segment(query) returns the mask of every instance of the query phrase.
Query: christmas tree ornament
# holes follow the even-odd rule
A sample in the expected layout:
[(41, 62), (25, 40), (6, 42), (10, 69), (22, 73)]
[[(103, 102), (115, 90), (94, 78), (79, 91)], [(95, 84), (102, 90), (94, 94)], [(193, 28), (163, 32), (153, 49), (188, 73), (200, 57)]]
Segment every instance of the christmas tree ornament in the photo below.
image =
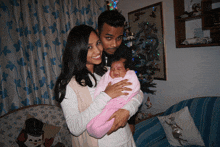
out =
[(145, 104), (147, 106), (147, 110), (148, 109), (152, 107), (152, 103), (150, 102), (150, 98), (148, 96), (147, 101)]
[(117, 9), (117, 2), (118, 4), (119, 0), (112, 0), (109, 2), (108, 0), (107, 4), (110, 10), (114, 10)]

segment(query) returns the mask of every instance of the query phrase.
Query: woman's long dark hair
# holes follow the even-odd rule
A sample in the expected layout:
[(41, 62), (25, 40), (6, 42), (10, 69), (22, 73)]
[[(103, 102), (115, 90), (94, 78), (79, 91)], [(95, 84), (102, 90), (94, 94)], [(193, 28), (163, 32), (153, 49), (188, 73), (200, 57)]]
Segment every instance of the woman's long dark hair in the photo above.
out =
[[(66, 87), (67, 85), (70, 81), (73, 76), (74, 76), (78, 84), (82, 86), (87, 86), (92, 87), (93, 85), (89, 77), (89, 73), (94, 79), (97, 84), (96, 79), (92, 73), (87, 69), (86, 64), (87, 60), (88, 44), (90, 34), (92, 31), (97, 34), (95, 30), (91, 27), (86, 25), (78, 25), (80, 26), (75, 26), (70, 32), (67, 39), (67, 43), (63, 54), (62, 61), (62, 67), (61, 72), (56, 82), (54, 92), (55, 90), (55, 99), (60, 103), (61, 103), (65, 96), (66, 92)], [(106, 72), (103, 62), (101, 64), (97, 65), (94, 66), (94, 72), (101, 76)]]

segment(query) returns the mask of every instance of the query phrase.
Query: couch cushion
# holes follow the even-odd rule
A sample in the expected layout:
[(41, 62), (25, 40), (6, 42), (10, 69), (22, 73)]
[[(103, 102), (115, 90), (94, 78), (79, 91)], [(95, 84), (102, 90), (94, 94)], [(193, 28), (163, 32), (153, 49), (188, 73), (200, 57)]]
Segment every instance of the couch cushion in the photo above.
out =
[(15, 142), (19, 134), (23, 128), (24, 127), (24, 123), (27, 117), (27, 113), (33, 116), (44, 123), (50, 124), (54, 126), (60, 126), (61, 128), (60, 130), (54, 139), (53, 145), (55, 145), (59, 142), (63, 143), (66, 147), (71, 147), (71, 135), (67, 127), (64, 116), (63, 115), (62, 109), (56, 106), (46, 105), (47, 104), (41, 105), (28, 106), (17, 110), (12, 113), (3, 116), (0, 120), (0, 125), (1, 123), (0, 130), (0, 140), (3, 140), (4, 144), (9, 147), (18, 147), (17, 143)]
[(24, 126), (16, 141), (19, 146), (22, 147), (25, 145), (28, 146), (30, 146), (34, 144), (36, 146), (45, 144), (49, 147), (53, 144), (54, 139), (56, 135), (59, 131), (61, 127), (57, 126), (54, 126), (50, 124), (44, 123), (41, 121), (28, 114), (27, 117), (27, 118), (24, 123)]
[(192, 117), (191, 116), (187, 106), (185, 107), (179, 111), (166, 116), (158, 116), (158, 118), (162, 125), (164, 129), (168, 140), (171, 145), (175, 146), (190, 145), (194, 145), (205, 146), (201, 136), (198, 130), (195, 125)]

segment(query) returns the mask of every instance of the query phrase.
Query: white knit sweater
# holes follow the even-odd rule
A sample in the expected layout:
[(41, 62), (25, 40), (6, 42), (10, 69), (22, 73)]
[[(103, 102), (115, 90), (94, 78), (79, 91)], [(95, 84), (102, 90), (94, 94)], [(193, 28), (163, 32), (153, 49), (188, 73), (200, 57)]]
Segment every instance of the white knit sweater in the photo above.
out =
[[(70, 131), (74, 136), (78, 136), (82, 134), (86, 130), (86, 126), (90, 120), (100, 113), (110, 99), (111, 99), (106, 93), (102, 92), (97, 96), (95, 100), (94, 99), (94, 95), (95, 87), (90, 88), (89, 86), (88, 88), (90, 92), (93, 102), (86, 110), (81, 113), (79, 112), (78, 108), (78, 104), (76, 95), (72, 88), (68, 85), (67, 85), (65, 98), (62, 102), (61, 105), (68, 127)], [(135, 147), (135, 144), (128, 123), (125, 127), (121, 128), (109, 135), (106, 135), (102, 138), (98, 140), (98, 143), (99, 147)], [(130, 117), (134, 115), (137, 111), (139, 107), (143, 100), (143, 93), (141, 92), (131, 99), (122, 109), (127, 109), (130, 113)], [(99, 81), (101, 77), (99, 76), (100, 75), (94, 74), (97, 80)]]

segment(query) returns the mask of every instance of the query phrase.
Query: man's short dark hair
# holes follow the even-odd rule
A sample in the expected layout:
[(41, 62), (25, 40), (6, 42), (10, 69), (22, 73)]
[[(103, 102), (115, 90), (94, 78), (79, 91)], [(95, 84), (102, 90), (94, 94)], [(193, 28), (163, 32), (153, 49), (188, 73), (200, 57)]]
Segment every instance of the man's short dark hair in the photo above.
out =
[(98, 31), (101, 33), (104, 23), (105, 23), (111, 26), (116, 27), (124, 27), (125, 19), (125, 17), (119, 12), (117, 11), (119, 10), (107, 10), (103, 12), (99, 15), (98, 20)]

